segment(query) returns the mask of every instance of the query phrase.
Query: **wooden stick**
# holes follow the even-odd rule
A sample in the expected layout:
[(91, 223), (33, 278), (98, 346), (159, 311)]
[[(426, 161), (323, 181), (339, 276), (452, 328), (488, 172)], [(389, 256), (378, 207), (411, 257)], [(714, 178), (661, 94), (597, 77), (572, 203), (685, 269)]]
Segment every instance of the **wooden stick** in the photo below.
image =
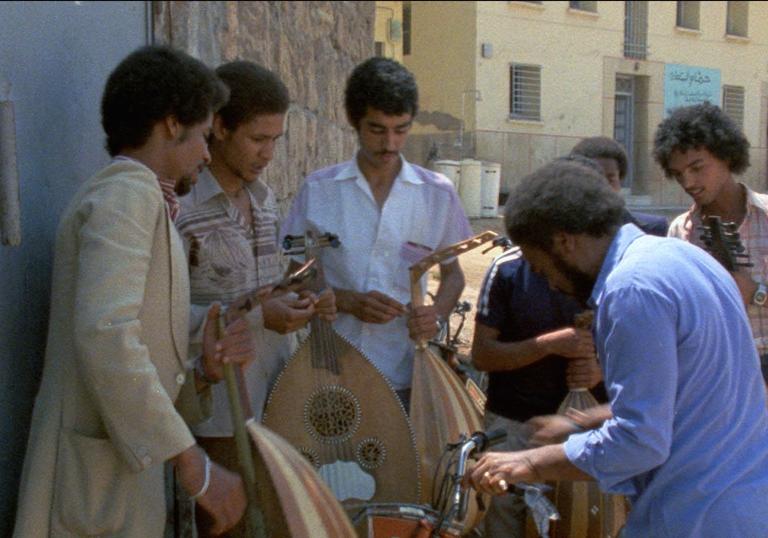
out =
[[(239, 464), (245, 487), (248, 502), (246, 513), (249, 536), (256, 538), (266, 538), (267, 534), (263, 515), (258, 506), (258, 495), (256, 487), (256, 472), (249, 438), (247, 430), (247, 425), (254, 420), (247, 388), (244, 379), (242, 370), (236, 370), (234, 364), (228, 363), (223, 366), (228, 398)], [(302, 285), (304, 281), (314, 276), (315, 270), (312, 262), (305, 264), (274, 286), (273, 290), (281, 289), (292, 290)], [(240, 309), (241, 314), (245, 314), (261, 302), (261, 296), (255, 291)], [(224, 335), (226, 322), (226, 316), (224, 312), (217, 318), (217, 338), (221, 339)]]
[[(424, 306), (424, 291), (421, 284), (421, 277), (433, 266), (449, 258), (460, 255), (480, 246), (485, 243), (494, 239), (498, 234), (492, 231), (485, 231), (469, 239), (456, 243), (438, 251), (428, 255), (418, 262), (409, 268), (411, 288), (411, 303), (412, 307)], [(426, 348), (426, 341), (422, 340), (416, 343), (416, 349), (422, 349)]]
[[(238, 383), (238, 377), (233, 364), (227, 362), (224, 366), (224, 374), (229, 402), (239, 463), (248, 501), (246, 513), (249, 535), (258, 538), (266, 538), (267, 534), (262, 514), (258, 506), (254, 462), (245, 422), (254, 420), (247, 397), (247, 391), (241, 378)], [(224, 337), (224, 315), (220, 315), (218, 319), (218, 338)]]

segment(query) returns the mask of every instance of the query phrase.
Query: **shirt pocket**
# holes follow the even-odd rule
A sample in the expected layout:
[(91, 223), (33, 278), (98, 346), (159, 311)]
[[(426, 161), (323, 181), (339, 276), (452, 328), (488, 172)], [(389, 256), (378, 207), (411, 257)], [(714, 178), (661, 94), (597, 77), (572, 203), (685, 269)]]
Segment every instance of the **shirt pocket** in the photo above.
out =
[(64, 430), (61, 435), (57, 465), (56, 485), (55, 490), (58, 519), (67, 531), (84, 536), (109, 535), (117, 533), (125, 526), (129, 500), (135, 496), (139, 474), (131, 472), (127, 465), (120, 458), (110, 440), (86, 436), (71, 430)]
[[(423, 258), (432, 254), (433, 250), (428, 246), (412, 241), (405, 241), (400, 247), (398, 254), (398, 258), (397, 271), (394, 280), (395, 287), (399, 292), (407, 294), (408, 299), (410, 302), (411, 286), (411, 282), (410, 267), (422, 260)], [(421, 291), (426, 293), (426, 288)]]

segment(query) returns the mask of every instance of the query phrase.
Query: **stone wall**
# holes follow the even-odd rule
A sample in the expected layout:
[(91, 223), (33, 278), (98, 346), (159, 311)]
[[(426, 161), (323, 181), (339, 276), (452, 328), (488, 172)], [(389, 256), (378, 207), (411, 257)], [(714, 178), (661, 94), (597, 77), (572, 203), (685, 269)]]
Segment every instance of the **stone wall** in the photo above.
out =
[(286, 136), (276, 149), (274, 160), (264, 173), (263, 179), (273, 188), (284, 212), (308, 172), (351, 157), (356, 148), (356, 135), (347, 123), (343, 106), (343, 93), (347, 78), (356, 64), (373, 55), (373, 35), (375, 8), (374, 1), (348, 2), (249, 2), (245, 1), (199, 2), (153, 2), (153, 30), (155, 41), (177, 47), (199, 58), (212, 67), (236, 59), (251, 60), (277, 72), (288, 87), (293, 102), (288, 114)]

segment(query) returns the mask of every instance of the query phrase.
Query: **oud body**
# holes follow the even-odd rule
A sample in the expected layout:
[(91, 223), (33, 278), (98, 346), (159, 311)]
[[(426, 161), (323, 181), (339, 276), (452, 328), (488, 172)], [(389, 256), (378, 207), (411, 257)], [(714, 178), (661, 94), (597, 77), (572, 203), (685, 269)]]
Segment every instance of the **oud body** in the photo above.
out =
[(417, 502), (419, 495), (418, 466), (414, 438), (405, 411), (396, 394), (382, 374), (356, 349), (333, 330), (327, 322), (316, 320), (312, 322), (312, 332), (288, 363), (278, 378), (266, 406), (263, 424), (287, 440), (312, 464), (339, 501), (347, 505), (372, 502)]
[[(441, 484), (435, 482), (435, 472), (438, 468), (446, 446), (450, 443), (457, 443), (462, 435), (468, 436), (484, 428), (481, 414), (474, 404), (464, 384), (439, 355), (439, 351), (422, 341), (416, 343), (413, 371), (410, 414), (415, 434), (421, 469), (421, 502), (427, 504), (433, 502), (434, 494)], [(411, 302), (414, 306), (423, 306), (424, 296), (421, 280), (425, 272), (434, 265), (444, 260), (462, 254), (496, 238), (495, 232), (487, 231), (467, 240), (460, 242), (427, 256), (410, 268)], [(461, 522), (464, 532), (469, 532), (485, 516), (476, 496), (471, 495), (466, 517)]]

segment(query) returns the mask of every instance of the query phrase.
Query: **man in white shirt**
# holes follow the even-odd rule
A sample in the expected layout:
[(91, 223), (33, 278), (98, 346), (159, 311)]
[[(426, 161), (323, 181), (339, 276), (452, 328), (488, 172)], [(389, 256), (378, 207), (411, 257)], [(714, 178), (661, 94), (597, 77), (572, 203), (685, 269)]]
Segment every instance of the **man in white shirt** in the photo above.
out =
[(452, 184), (443, 176), (407, 162), (400, 154), (418, 108), (418, 93), (413, 75), (396, 61), (372, 57), (355, 68), (347, 84), (345, 104), (349, 121), (358, 133), (359, 149), (354, 159), (312, 173), (305, 181), (282, 228), (282, 234), (301, 235), (310, 230), (320, 234), (329, 232), (339, 235), (341, 246), (336, 249), (323, 249), (320, 255), (328, 285), (334, 288), (339, 315), (334, 327), (373, 362), (391, 383), (408, 409), (414, 345), (409, 339), (430, 338), (436, 333), (439, 318), (448, 316), (464, 288), (464, 277), (456, 258), (440, 265), (440, 285), (432, 305), (413, 308), (407, 306), (410, 299), (408, 267), (430, 253), (471, 236), (471, 229)]

